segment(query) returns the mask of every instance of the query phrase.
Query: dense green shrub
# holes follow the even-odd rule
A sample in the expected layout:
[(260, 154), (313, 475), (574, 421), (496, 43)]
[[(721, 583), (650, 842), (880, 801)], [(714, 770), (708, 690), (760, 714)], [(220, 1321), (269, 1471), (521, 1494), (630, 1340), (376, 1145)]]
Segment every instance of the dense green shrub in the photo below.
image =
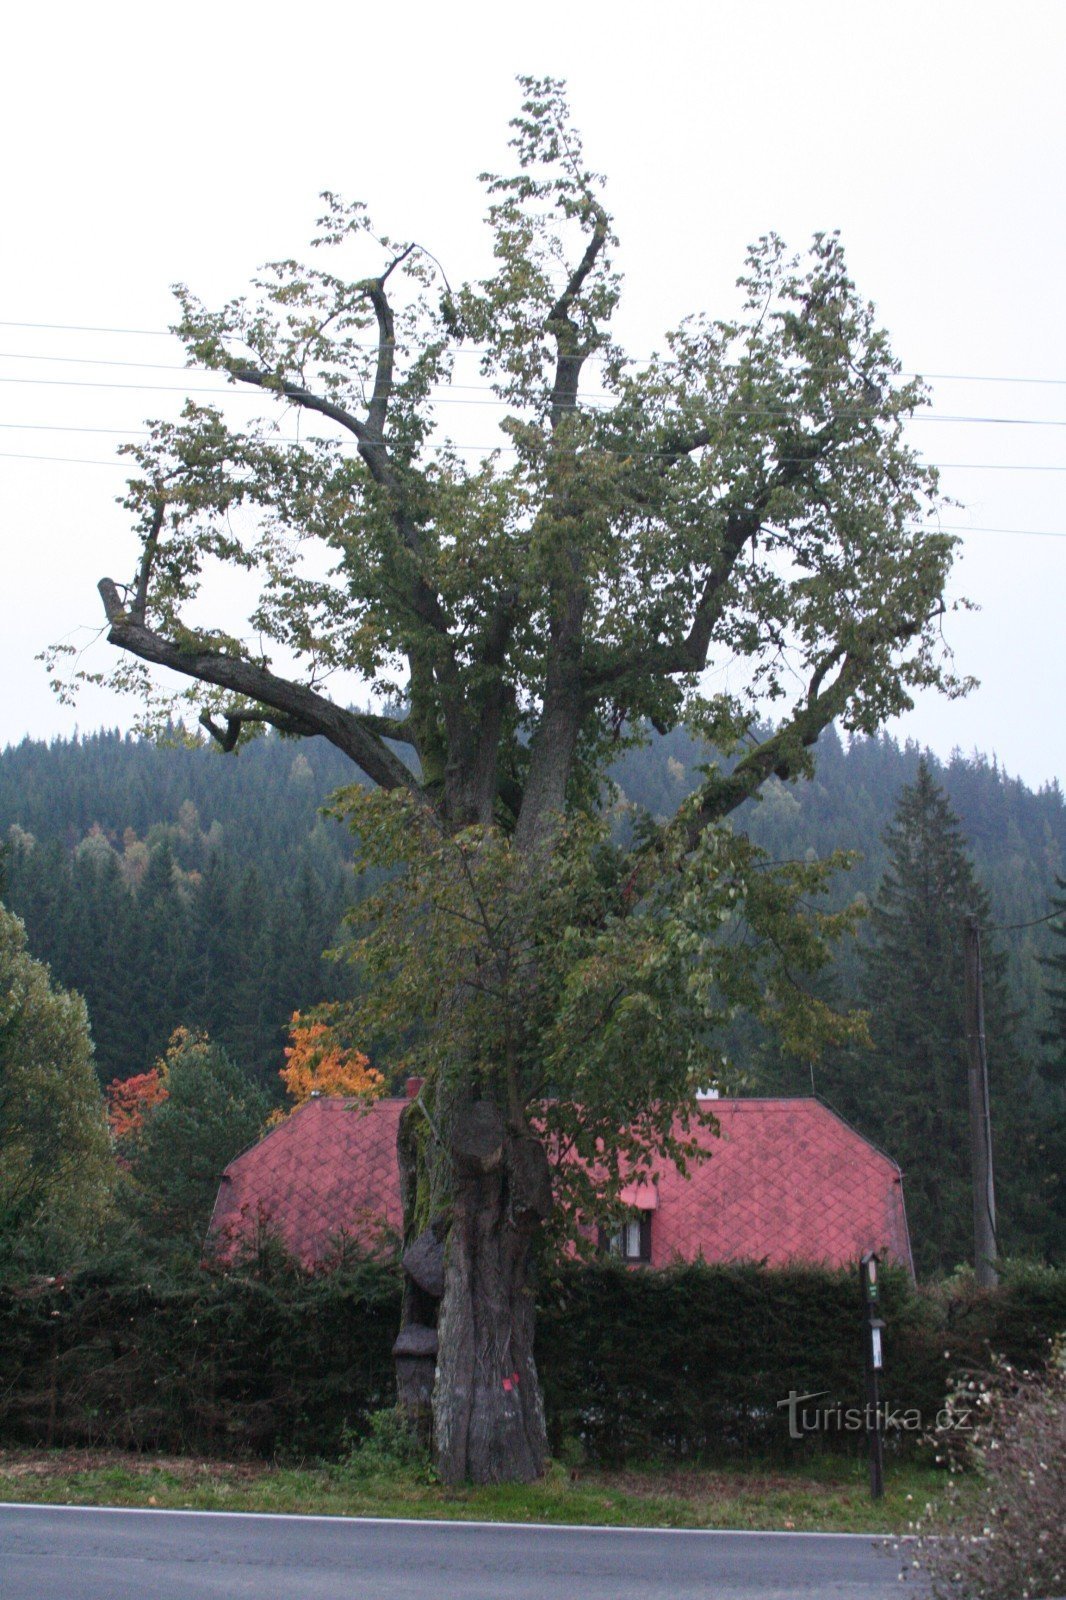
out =
[[(367, 1431), (370, 1414), (393, 1403), (391, 1348), (399, 1318), (400, 1282), (395, 1265), (343, 1257), (330, 1272), (306, 1274), (269, 1243), (236, 1269), (200, 1266), (148, 1281), (116, 1263), (68, 1279), (0, 1289), (0, 1438), (12, 1444), (101, 1445), (232, 1455), (339, 1456)], [(659, 1457), (690, 1460), (755, 1453), (862, 1448), (861, 1434), (825, 1434), (790, 1443), (781, 1401), (790, 1392), (829, 1392), (825, 1404), (858, 1405), (863, 1397), (857, 1274), (805, 1268), (772, 1271), (753, 1266), (682, 1266), (662, 1272), (633, 1272), (613, 1263), (568, 1267), (545, 1284), (538, 1324), (538, 1356), (554, 1449), (612, 1463)], [(883, 1275), (886, 1363), (882, 1394), (891, 1405), (935, 1417), (954, 1374), (987, 1369), (992, 1351), (1019, 1366), (1040, 1366), (1052, 1335), (1066, 1328), (1066, 1272), (1029, 1268), (1009, 1273), (996, 1291), (979, 1291), (966, 1279), (920, 1292), (898, 1271)]]
[(93, 1048), (83, 999), (55, 984), (47, 967), (29, 955), (24, 925), (0, 903), (0, 1276), (29, 1269), (58, 1255), (69, 1259), (96, 1247), (110, 1212), (114, 1178), (103, 1102), (92, 1066)]
[(159, 1068), (164, 1097), (144, 1114), (141, 1124), (120, 1141), (119, 1149), (130, 1170), (129, 1206), (137, 1222), (146, 1253), (153, 1260), (181, 1253), (198, 1257), (219, 1191), (219, 1177), (231, 1159), (260, 1137), (271, 1105), (268, 1098), (218, 1044), (180, 1027), (174, 1034)]
[[(771, 1271), (754, 1266), (679, 1266), (668, 1271), (636, 1274), (612, 1263), (565, 1270), (540, 1315), (538, 1353), (554, 1446), (575, 1437), (594, 1458), (614, 1462), (651, 1456), (689, 1457), (864, 1447), (861, 1433), (828, 1433), (789, 1442), (785, 1410), (776, 1404), (790, 1393), (827, 1393), (822, 1405), (861, 1406), (865, 1400), (858, 1274), (800, 1267)], [(1066, 1272), (1035, 1268), (1016, 1270), (996, 1292), (977, 1291), (969, 1280), (932, 1291), (918, 1291), (900, 1271), (882, 1274), (886, 1360), (881, 1396), (891, 1407), (934, 1420), (954, 1372), (984, 1369), (992, 1350), (1019, 1364), (1040, 1365), (1052, 1335), (1066, 1326)]]
[(269, 1249), (234, 1271), (202, 1268), (153, 1284), (103, 1270), (52, 1284), (0, 1292), (0, 1437), (25, 1444), (104, 1445), (213, 1454), (330, 1454), (340, 1450), (346, 1429), (360, 1431), (368, 1414), (389, 1403), (395, 1394), (391, 1348), (399, 1318), (400, 1284), (396, 1270), (376, 1263), (346, 1261), (329, 1274), (307, 1275), (277, 1251)]
[[(845, 1405), (861, 1404), (863, 1376), (857, 1275), (798, 1268), (770, 1272), (753, 1265), (730, 1267), (680, 1266), (664, 1272), (633, 1274), (611, 1263), (564, 1273), (555, 1302), (541, 1316), (539, 1362), (556, 1443), (568, 1436), (580, 1438), (593, 1457), (613, 1462), (649, 1456), (692, 1457), (762, 1451), (787, 1441), (787, 1416), (777, 1405), (793, 1389), (801, 1393), (826, 1392)], [(896, 1330), (898, 1352), (904, 1326), (909, 1334), (921, 1311), (904, 1278), (889, 1275), (885, 1288), (887, 1318)], [(907, 1387), (914, 1388), (913, 1355), (907, 1350)]]

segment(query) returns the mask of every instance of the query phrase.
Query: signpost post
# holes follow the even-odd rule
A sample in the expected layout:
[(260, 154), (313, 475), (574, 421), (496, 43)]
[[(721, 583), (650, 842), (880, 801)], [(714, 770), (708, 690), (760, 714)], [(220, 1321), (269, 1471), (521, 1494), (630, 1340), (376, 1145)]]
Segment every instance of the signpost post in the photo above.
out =
[(879, 1377), (883, 1367), (883, 1332), (885, 1324), (878, 1314), (880, 1307), (880, 1289), (878, 1275), (879, 1258), (874, 1252), (862, 1256), (860, 1265), (863, 1311), (863, 1331), (867, 1410), (867, 1432), (869, 1441), (871, 1494), (874, 1500), (883, 1497), (883, 1442), (880, 1421)]

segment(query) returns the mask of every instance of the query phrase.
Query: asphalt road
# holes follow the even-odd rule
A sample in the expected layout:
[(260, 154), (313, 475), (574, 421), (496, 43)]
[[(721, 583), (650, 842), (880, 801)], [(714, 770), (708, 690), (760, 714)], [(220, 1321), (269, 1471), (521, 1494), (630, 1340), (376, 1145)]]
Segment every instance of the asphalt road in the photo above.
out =
[(897, 1565), (866, 1537), (570, 1528), (95, 1509), (0, 1505), (0, 1600), (343, 1600), (697, 1600), (898, 1600)]

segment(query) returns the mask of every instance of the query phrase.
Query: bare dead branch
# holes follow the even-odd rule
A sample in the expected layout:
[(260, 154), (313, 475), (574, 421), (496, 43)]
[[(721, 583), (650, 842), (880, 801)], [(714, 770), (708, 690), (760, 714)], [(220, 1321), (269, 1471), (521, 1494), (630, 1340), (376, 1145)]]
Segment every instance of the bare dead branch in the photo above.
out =
[(265, 713), (274, 711), (289, 722), (292, 731), (323, 736), (350, 757), (372, 781), (386, 789), (405, 788), (419, 794), (419, 785), (411, 772), (376, 734), (364, 726), (357, 714), (351, 713), (305, 686), (278, 677), (270, 671), (244, 659), (166, 639), (139, 620), (122, 605), (116, 584), (107, 577), (98, 584), (109, 626), (109, 642), (147, 662), (169, 668), (183, 676), (220, 686), (255, 702)]
[(309, 723), (276, 712), (265, 710), (254, 711), (243, 710), (224, 714), (226, 726), (222, 728), (207, 711), (201, 713), (198, 721), (218, 744), (224, 753), (230, 753), (236, 748), (245, 724), (267, 724), (284, 733), (304, 737), (316, 735), (320, 731)]
[(157, 502), (148, 534), (145, 541), (131, 613), (137, 621), (144, 623), (146, 615), (148, 591), (149, 584), (165, 513), (165, 504), (161, 496)]

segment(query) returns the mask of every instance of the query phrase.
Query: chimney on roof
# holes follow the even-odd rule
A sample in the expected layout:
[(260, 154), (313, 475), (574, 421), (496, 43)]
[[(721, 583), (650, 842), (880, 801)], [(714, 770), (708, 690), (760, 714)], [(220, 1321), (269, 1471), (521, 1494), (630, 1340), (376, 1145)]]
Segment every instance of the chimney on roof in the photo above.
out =
[(415, 1099), (423, 1087), (424, 1079), (419, 1076), (411, 1076), (407, 1078), (405, 1087), (406, 1091), (406, 1097), (409, 1099)]

